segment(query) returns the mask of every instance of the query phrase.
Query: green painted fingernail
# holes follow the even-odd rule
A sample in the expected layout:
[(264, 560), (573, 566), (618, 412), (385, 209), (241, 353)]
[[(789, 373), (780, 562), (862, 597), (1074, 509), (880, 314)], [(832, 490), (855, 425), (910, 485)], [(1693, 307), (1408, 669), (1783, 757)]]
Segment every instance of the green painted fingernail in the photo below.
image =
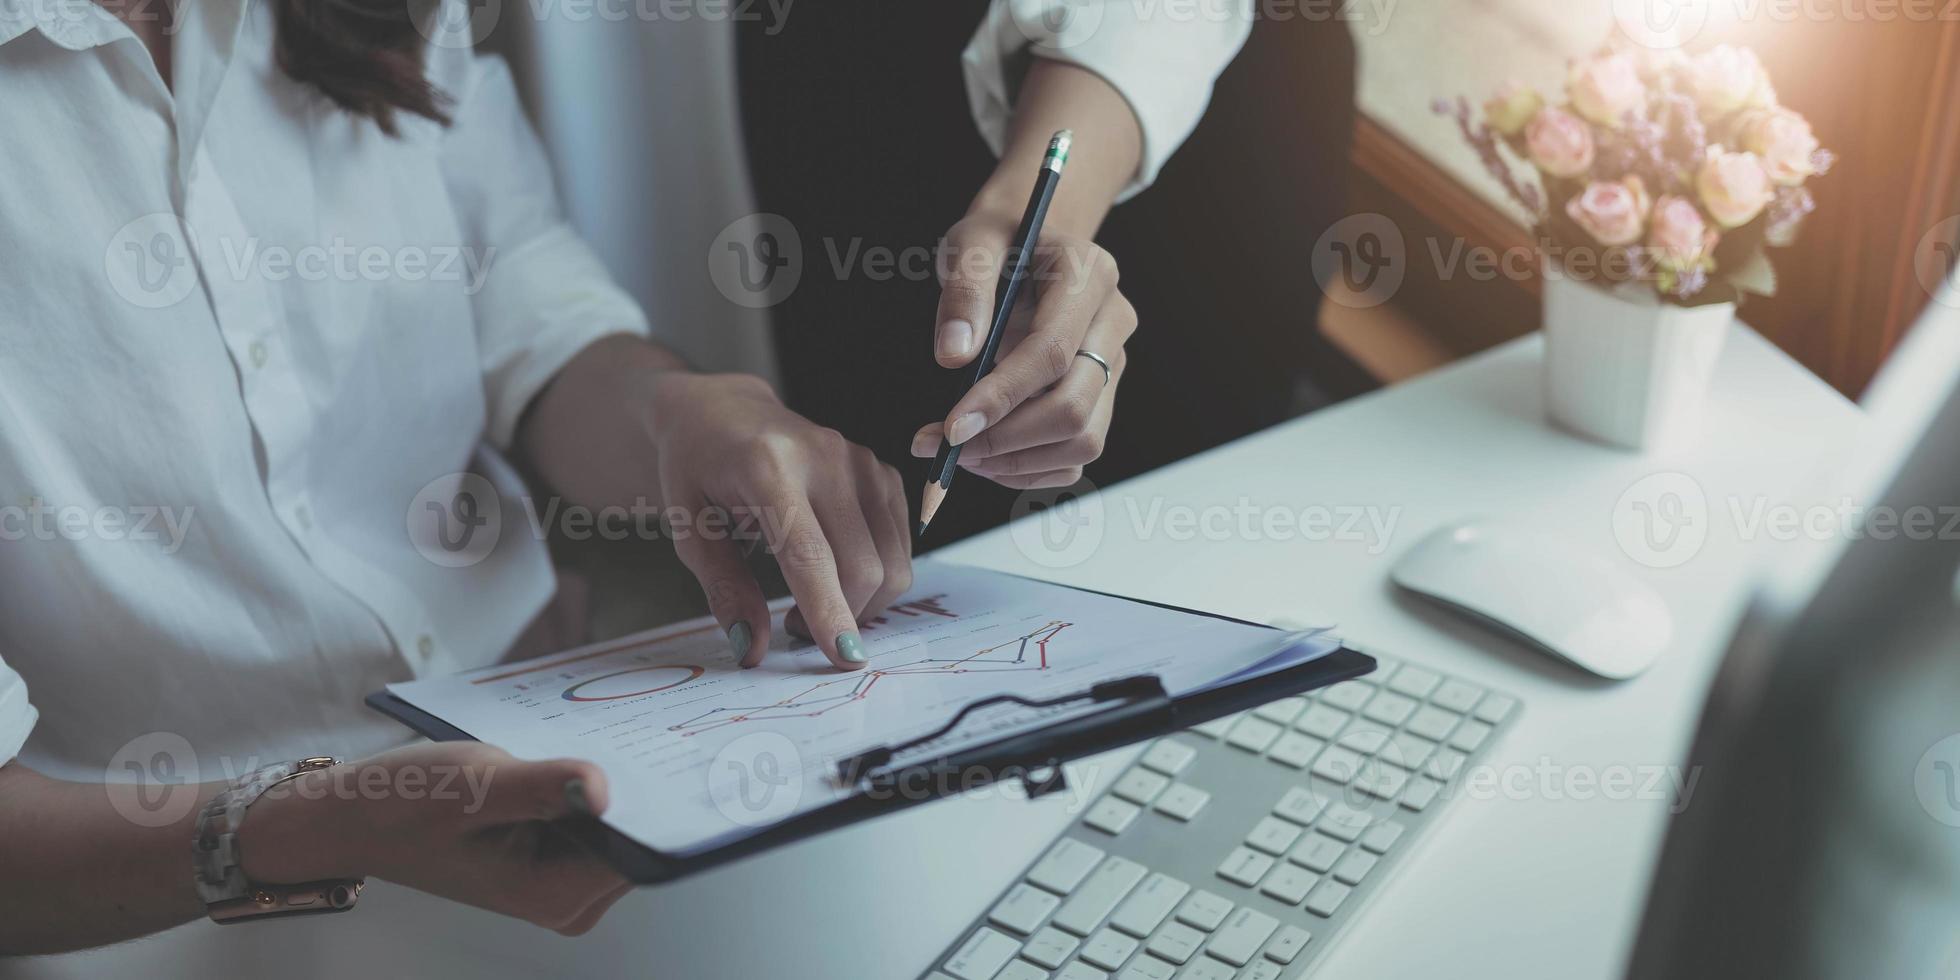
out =
[(583, 781), (579, 779), (574, 779), (567, 782), (564, 788), (564, 793), (569, 807), (575, 813), (587, 816), (594, 815)]
[(841, 633), (837, 638), (836, 645), (841, 658), (852, 663), (863, 663), (867, 661), (860, 636), (854, 632)]
[(750, 650), (753, 635), (750, 625), (745, 621), (738, 621), (728, 628), (727, 636), (731, 650), (738, 661), (746, 657)]

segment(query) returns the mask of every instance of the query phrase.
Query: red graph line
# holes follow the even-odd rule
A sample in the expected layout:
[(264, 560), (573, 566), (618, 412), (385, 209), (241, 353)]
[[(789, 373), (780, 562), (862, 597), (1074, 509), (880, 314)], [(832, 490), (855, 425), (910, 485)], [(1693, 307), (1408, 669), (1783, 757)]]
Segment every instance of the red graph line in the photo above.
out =
[[(734, 707), (717, 707), (668, 728), (687, 737), (729, 725), (751, 721), (813, 718), (866, 698), (883, 678), (952, 673), (1039, 671), (1048, 669), (1047, 643), (1072, 623), (1052, 621), (1034, 631), (954, 660), (927, 658), (891, 668), (874, 668), (859, 675), (819, 682), (802, 691), (771, 704)], [(1015, 648), (1014, 659), (983, 659), (1010, 646)], [(839, 693), (812, 697), (842, 684), (850, 687)], [(1028, 662), (1028, 645), (1034, 645), (1038, 662)]]

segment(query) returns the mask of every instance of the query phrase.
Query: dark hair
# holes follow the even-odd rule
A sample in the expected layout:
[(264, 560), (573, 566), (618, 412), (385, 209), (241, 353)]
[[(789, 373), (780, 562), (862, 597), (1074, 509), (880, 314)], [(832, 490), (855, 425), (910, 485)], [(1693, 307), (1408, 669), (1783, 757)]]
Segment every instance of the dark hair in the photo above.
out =
[(384, 133), (397, 136), (396, 113), (404, 111), (448, 125), (448, 98), (427, 79), (424, 58), (426, 39), (422, 30), (430, 21), (439, 0), (276, 0), (275, 62), (291, 79), (314, 86), (342, 110), (373, 119)]

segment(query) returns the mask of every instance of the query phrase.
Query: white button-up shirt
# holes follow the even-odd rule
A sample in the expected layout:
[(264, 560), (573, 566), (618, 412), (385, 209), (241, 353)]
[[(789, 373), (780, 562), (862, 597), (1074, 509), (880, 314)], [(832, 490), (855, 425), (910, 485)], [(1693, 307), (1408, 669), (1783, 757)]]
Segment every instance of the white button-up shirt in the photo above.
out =
[(474, 469), (507, 494), (519, 487), (499, 457), (527, 403), (572, 355), (605, 333), (646, 330), (642, 316), (560, 218), (548, 169), (501, 62), (442, 47), (429, 50), (431, 79), (454, 99), (452, 127), (404, 116), (396, 140), (284, 76), (272, 62), (272, 9), (242, 0), (187, 2), (175, 44), (173, 93), (129, 28), (88, 0), (0, 0), (0, 319), (0, 756), (69, 778), (99, 780), (120, 747), (151, 731), (180, 734), (208, 768), (326, 753), (360, 755), (403, 740), (405, 731), (362, 707), (362, 697), (391, 681), (482, 664), (500, 656), (553, 593), (553, 574), (542, 542), (508, 519), (493, 549), (447, 550), (468, 528), (440, 524), (462, 471)]
[[(547, 552), (516, 511), (519, 485), (502, 458), (525, 406), (568, 359), (600, 335), (647, 330), (644, 318), (561, 217), (548, 168), (502, 63), (441, 43), (428, 49), (430, 79), (454, 99), (452, 127), (404, 115), (397, 140), (284, 76), (272, 62), (272, 11), (249, 0), (199, 0), (181, 5), (169, 88), (129, 28), (89, 0), (0, 0), (0, 377), (0, 764), (17, 757), (53, 776), (92, 780), (146, 733), (181, 735), (212, 777), (261, 762), (324, 753), (358, 756), (402, 740), (403, 731), (360, 705), (387, 682), (479, 665), (500, 656), (553, 592)], [(1251, 29), (1241, 0), (1200, 18), (1147, 17), (1129, 5), (996, 0), (964, 58), (977, 124), (997, 146), (1009, 119), (1011, 78), (1031, 51), (1097, 70), (1129, 98), (1145, 133), (1141, 188), (1197, 123), (1214, 80)], [(503, 534), (470, 543), (465, 520), (489, 486), (502, 496)]]

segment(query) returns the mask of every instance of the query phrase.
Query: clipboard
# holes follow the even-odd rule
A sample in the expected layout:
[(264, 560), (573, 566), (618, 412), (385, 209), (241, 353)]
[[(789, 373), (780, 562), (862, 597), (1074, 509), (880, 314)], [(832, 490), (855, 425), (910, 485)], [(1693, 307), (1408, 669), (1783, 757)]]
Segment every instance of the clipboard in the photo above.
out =
[[(1022, 781), (1030, 800), (1067, 788), (1064, 764), (1164, 735), (1372, 672), (1377, 662), (1370, 656), (1344, 647), (1309, 662), (1252, 679), (1172, 699), (1154, 674), (1101, 683), (1091, 690), (1051, 701), (1097, 706), (1097, 710), (943, 756), (909, 761), (903, 766), (876, 766), (879, 754), (909, 751), (910, 744), (873, 749), (839, 765), (858, 764), (852, 795), (800, 814), (713, 849), (678, 855), (650, 848), (593, 817), (560, 821), (562, 829), (636, 885), (666, 883), (924, 803), (1003, 781)], [(366, 705), (434, 741), (468, 741), (474, 737), (384, 690), (367, 696)], [(916, 773), (940, 774), (950, 769), (961, 774), (959, 781), (925, 780), (927, 787), (959, 783), (958, 791), (946, 794), (894, 792)], [(1077, 590), (1131, 602), (1281, 632), (1273, 627), (1218, 614), (1086, 589)], [(962, 708), (939, 734), (945, 734), (971, 711), (1001, 699), (989, 698)]]

